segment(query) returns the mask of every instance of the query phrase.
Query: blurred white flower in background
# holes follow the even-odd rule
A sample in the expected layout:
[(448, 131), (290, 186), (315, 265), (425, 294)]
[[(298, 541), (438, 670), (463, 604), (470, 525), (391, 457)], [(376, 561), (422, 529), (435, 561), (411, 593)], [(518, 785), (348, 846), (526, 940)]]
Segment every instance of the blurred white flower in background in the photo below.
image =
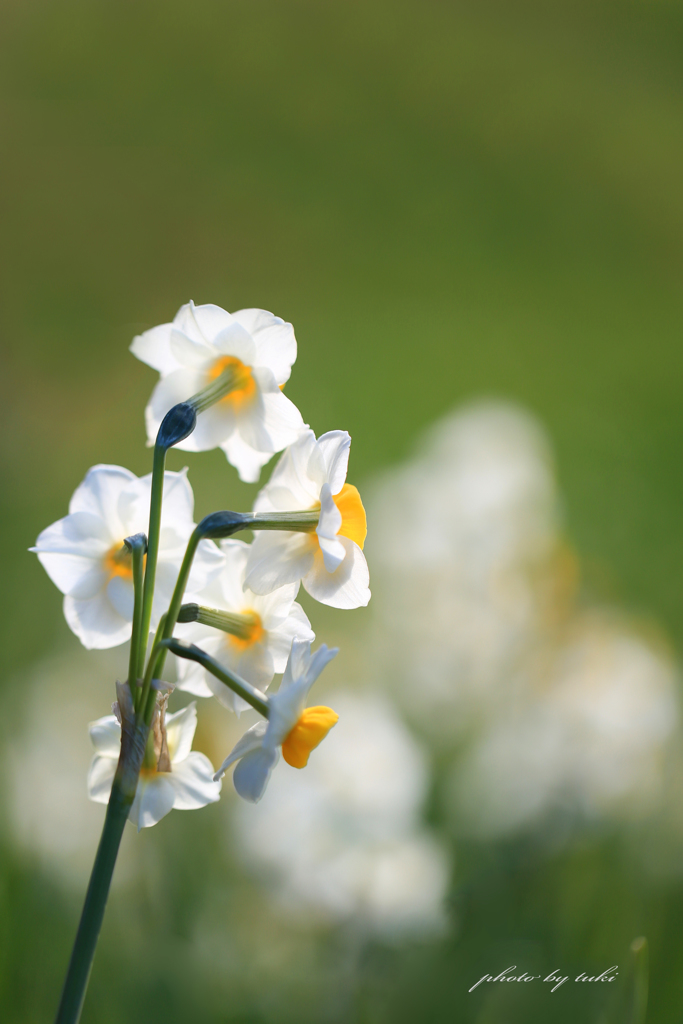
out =
[(547, 812), (564, 810), (593, 820), (607, 815), (631, 818), (647, 814), (662, 794), (666, 744), (676, 730), (678, 717), (674, 667), (667, 656), (625, 628), (596, 615), (577, 622), (565, 644), (559, 647), (546, 688), (492, 721), (454, 772), (452, 783), (458, 820), (465, 831), (491, 838), (532, 824)]
[[(575, 600), (577, 563), (558, 532), (558, 500), (548, 445), (541, 429), (528, 414), (511, 406), (489, 402), (472, 406), (437, 423), (415, 458), (385, 476), (369, 499), (369, 516), (384, 526), (373, 534), (370, 556), (375, 576), (374, 670), (396, 694), (425, 735), (451, 756), (449, 812), (458, 831), (489, 838), (546, 823), (550, 814), (562, 812), (566, 820), (635, 817), (650, 813), (664, 794), (666, 753), (678, 723), (676, 669), (664, 646), (639, 634), (635, 627), (613, 612), (578, 610)], [(405, 543), (412, 529), (418, 531), (414, 543)]]
[(508, 701), (514, 695), (519, 664), (536, 648), (544, 614), (535, 576), (556, 549), (557, 502), (548, 445), (541, 429), (530, 416), (512, 406), (482, 402), (435, 424), (415, 458), (384, 475), (370, 492), (369, 517), (382, 527), (371, 532), (368, 556), (377, 575), (375, 616), (381, 620), (376, 635), (378, 670), (395, 685), (404, 704), (434, 740), (441, 736), (448, 745), (471, 726), (473, 720), (499, 698), (501, 685)]
[(386, 697), (338, 692), (328, 697), (340, 714), (339, 723), (312, 756), (305, 774), (283, 769), (272, 778), (268, 792), (259, 806), (241, 804), (235, 808), (234, 835), (246, 867), (262, 877), (273, 893), (284, 915), (299, 922), (320, 923), (352, 922), (356, 928), (390, 940), (442, 934), (446, 926), (444, 900), (449, 886), (450, 864), (445, 848), (422, 823), (422, 811), (430, 779), (424, 756)]
[[(43, 869), (69, 884), (82, 888), (88, 877), (102, 827), (104, 810), (88, 800), (86, 778), (92, 754), (86, 723), (111, 705), (112, 679), (125, 673), (125, 656), (121, 651), (93, 656), (79, 648), (71, 653), (42, 662), (22, 678), (22, 688), (26, 696), (21, 725), (6, 739), (3, 770), (6, 788), (10, 831), (14, 842), (24, 855), (37, 861)], [(130, 872), (129, 849), (124, 842), (114, 878), (115, 886)]]

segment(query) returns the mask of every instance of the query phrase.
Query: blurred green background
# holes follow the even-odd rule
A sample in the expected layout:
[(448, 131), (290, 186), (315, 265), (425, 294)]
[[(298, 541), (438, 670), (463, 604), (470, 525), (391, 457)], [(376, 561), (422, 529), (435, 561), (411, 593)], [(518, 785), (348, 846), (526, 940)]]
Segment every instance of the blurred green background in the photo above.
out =
[[(254, 0), (5, 2), (0, 5), (2, 432), (0, 625), (7, 736), (21, 719), (24, 681), (35, 660), (75, 644), (62, 618), (60, 597), (28, 549), (42, 528), (65, 514), (70, 495), (90, 465), (106, 461), (148, 473), (142, 412), (156, 375), (126, 352), (134, 332), (171, 318), (186, 300), (269, 309), (295, 324), (300, 354), (287, 392), (316, 431), (345, 427), (354, 437), (351, 480), (362, 480), (408, 453), (417, 431), (458, 402), (481, 394), (516, 399), (542, 419), (556, 448), (567, 530), (584, 557), (586, 592), (654, 619), (680, 648), (683, 638), (683, 417), (680, 410), (683, 361), (683, 8), (674, 2), (548, 3)], [(651, 1021), (683, 1021), (683, 882), (642, 879), (610, 837), (575, 844), (542, 862), (526, 849), (461, 851), (453, 889), (460, 929), (444, 941), (395, 949), (373, 945), (350, 977), (326, 986), (338, 939), (327, 933), (266, 998), (255, 977), (235, 976), (231, 996), (183, 963), (195, 905), (217, 863), (210, 807), (189, 824), (184, 814), (167, 819), (156, 867), (157, 902), (137, 891), (110, 907), (83, 1021), (112, 1022), (411, 1021), (597, 1021), (605, 993), (576, 989), (503, 1000), (495, 1012), (466, 989), (509, 952), (551, 968), (624, 963), (631, 939), (647, 933), (652, 949)], [(0, 854), (0, 1001), (2, 1020), (29, 1022), (51, 1019), (79, 909), (79, 891), (68, 892), (8, 841)], [(190, 460), (199, 516), (218, 507), (248, 508), (254, 494), (215, 451)], [(326, 642), (365, 627), (364, 611), (340, 617), (315, 610), (314, 627)], [(221, 877), (227, 921), (250, 896), (236, 871)], [(481, 881), (461, 886), (470, 857), (490, 859)], [(122, 941), (124, 912), (136, 914), (136, 940)]]

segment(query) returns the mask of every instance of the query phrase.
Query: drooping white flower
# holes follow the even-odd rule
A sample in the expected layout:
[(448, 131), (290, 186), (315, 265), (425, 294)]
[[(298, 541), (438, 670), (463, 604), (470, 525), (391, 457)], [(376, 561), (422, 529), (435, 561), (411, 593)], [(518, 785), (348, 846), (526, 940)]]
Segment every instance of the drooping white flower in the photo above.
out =
[(301, 580), (310, 595), (324, 604), (339, 608), (354, 608), (367, 605), (370, 599), (368, 567), (362, 550), (367, 532), (365, 512), (357, 488), (345, 483), (351, 439), (346, 431), (330, 431), (316, 440), (313, 431), (307, 431), (283, 453), (268, 483), (260, 492), (254, 506), (255, 512), (269, 512), (320, 509), (320, 519), (315, 533), (259, 532), (251, 546), (245, 584), (256, 593), (266, 594), (281, 586)]
[(161, 376), (146, 410), (146, 422), (149, 441), (153, 444), (161, 420), (172, 407), (198, 393), (225, 374), (232, 375), (232, 390), (210, 407), (199, 414), (194, 432), (176, 447), (189, 451), (206, 451), (220, 446), (245, 482), (257, 482), (262, 467), (274, 454), (295, 441), (305, 426), (297, 408), (282, 392), (298, 352), (292, 325), (262, 309), (243, 309), (231, 314), (213, 303), (197, 306), (191, 302), (181, 307), (172, 323), (160, 325), (136, 337), (131, 346), (132, 353), (159, 372)]
[(285, 761), (293, 767), (302, 768), (306, 766), (311, 751), (317, 747), (337, 721), (339, 716), (331, 709), (323, 706), (306, 708), (306, 701), (311, 687), (324, 668), (338, 653), (338, 649), (329, 649), (324, 644), (311, 656), (311, 642), (295, 637), (279, 691), (269, 698), (270, 718), (258, 722), (243, 735), (219, 769), (213, 778), (220, 779), (231, 764), (238, 762), (233, 774), (233, 782), (239, 795), (256, 804), (262, 797), (281, 750)]
[[(267, 595), (257, 595), (243, 586), (249, 545), (239, 540), (229, 539), (220, 543), (226, 561), (223, 570), (196, 598), (198, 604), (229, 613), (240, 633), (236, 635), (196, 622), (178, 626), (175, 632), (184, 639), (199, 646), (229, 671), (233, 672), (260, 690), (265, 691), (276, 673), (284, 672), (294, 637), (310, 641), (315, 639), (309, 620), (300, 605), (295, 602), (298, 587), (295, 583), (286, 585)], [(178, 659), (178, 688), (202, 697), (214, 695), (225, 706), (239, 713), (250, 706), (197, 663), (186, 659)]]
[[(154, 825), (173, 808), (183, 810), (202, 807), (219, 799), (221, 783), (213, 778), (213, 767), (205, 755), (191, 749), (197, 723), (196, 702), (192, 702), (188, 707), (166, 717), (163, 708), (158, 709), (155, 723), (155, 765), (142, 767), (135, 798), (128, 817), (139, 829)], [(88, 776), (88, 794), (91, 800), (101, 803), (108, 802), (120, 751), (121, 727), (115, 715), (109, 715), (90, 723), (89, 729), (91, 740), (96, 750)]]
[(256, 808), (240, 802), (234, 809), (237, 821), (229, 833), (237, 837), (238, 848), (248, 869), (264, 878), (274, 903), (290, 921), (328, 923), (353, 921), (354, 925), (390, 941), (443, 934), (446, 924), (445, 901), (449, 886), (450, 866), (447, 850), (423, 823), (423, 807), (431, 784), (426, 757), (388, 699), (374, 694), (364, 695), (341, 691), (331, 698), (340, 715), (339, 725), (320, 748), (303, 778), (284, 771), (275, 774), (264, 799)]
[[(86, 647), (102, 649), (117, 646), (130, 638), (134, 598), (132, 559), (124, 545), (125, 538), (148, 530), (151, 483), (151, 475), (139, 478), (125, 468), (108, 465), (98, 465), (90, 469), (71, 499), (68, 515), (42, 531), (33, 549), (52, 580), (64, 594), (64, 612), (68, 625)], [(154, 630), (160, 616), (168, 607), (188, 539), (194, 527), (193, 519), (194, 497), (185, 473), (165, 472), (160, 540), (151, 626)], [(201, 589), (222, 565), (223, 557), (212, 541), (201, 541), (194, 561), (189, 590)]]

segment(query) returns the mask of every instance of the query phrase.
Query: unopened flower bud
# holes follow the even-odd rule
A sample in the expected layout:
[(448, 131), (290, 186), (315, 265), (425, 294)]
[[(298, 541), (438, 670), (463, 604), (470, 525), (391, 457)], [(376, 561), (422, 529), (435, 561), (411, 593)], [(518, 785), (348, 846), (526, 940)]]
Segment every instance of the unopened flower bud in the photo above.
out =
[(184, 402), (173, 407), (165, 416), (158, 430), (156, 441), (156, 445), (166, 451), (186, 438), (195, 430), (197, 415), (195, 408), (190, 403)]

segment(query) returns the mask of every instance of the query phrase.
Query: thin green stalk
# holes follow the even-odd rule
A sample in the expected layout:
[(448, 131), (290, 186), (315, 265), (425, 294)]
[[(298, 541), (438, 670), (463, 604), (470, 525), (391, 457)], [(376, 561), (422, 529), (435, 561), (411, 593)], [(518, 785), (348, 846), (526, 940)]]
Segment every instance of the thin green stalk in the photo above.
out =
[[(135, 678), (139, 678), (143, 675), (144, 658), (146, 647), (146, 640), (149, 635), (152, 611), (160, 532), (165, 464), (167, 448), (157, 442), (154, 452), (151, 492), (147, 558), (142, 603), (138, 662)], [(138, 700), (136, 707), (141, 706)]]
[(135, 796), (148, 730), (143, 724), (137, 725), (134, 720), (130, 688), (117, 685), (120, 709), (123, 718), (121, 752), (106, 813), (103, 829), (88, 887), (81, 917), (56, 1017), (55, 1024), (75, 1024), (79, 1021), (97, 943), (104, 915), (112, 877), (126, 820)]
[(134, 592), (134, 609), (133, 616), (128, 679), (132, 694), (135, 700), (139, 675), (140, 650), (142, 621), (142, 596), (144, 581), (144, 554), (146, 546), (146, 538), (141, 534), (127, 539), (125, 543), (132, 555), (132, 561)]
[(197, 662), (261, 714), (265, 718), (269, 717), (268, 699), (263, 693), (235, 674), (227, 672), (218, 662), (205, 652), (195, 645), (172, 639), (163, 639), (161, 643), (162, 648), (168, 649), (177, 656)]
[(159, 645), (163, 635), (167, 614), (165, 612), (161, 617), (156, 631), (146, 668), (140, 692), (137, 709), (139, 714), (149, 727), (156, 696), (155, 692), (152, 688), (152, 682), (156, 675), (155, 668), (160, 650)]

